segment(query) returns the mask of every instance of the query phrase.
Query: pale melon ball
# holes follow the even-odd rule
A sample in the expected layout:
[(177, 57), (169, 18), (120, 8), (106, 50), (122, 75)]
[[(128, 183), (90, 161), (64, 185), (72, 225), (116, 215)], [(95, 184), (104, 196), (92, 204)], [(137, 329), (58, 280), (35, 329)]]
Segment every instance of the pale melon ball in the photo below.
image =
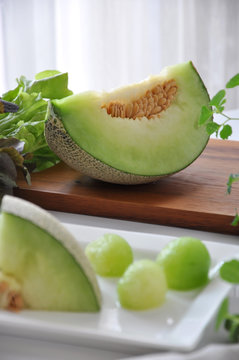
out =
[(133, 252), (131, 247), (125, 239), (118, 235), (109, 233), (105, 234), (98, 239), (90, 243), (86, 248), (85, 252), (92, 266), (96, 273), (102, 276), (107, 277), (118, 277), (122, 275), (127, 268), (133, 261)]
[(198, 239), (190, 237), (181, 237), (170, 242), (161, 250), (156, 259), (157, 263), (163, 267), (167, 280), (168, 286), (170, 289), (181, 290), (191, 290), (206, 284), (208, 280), (208, 274), (210, 266), (210, 255), (205, 245)]
[(117, 289), (118, 297), (121, 306), (127, 309), (134, 310), (144, 310), (158, 307), (164, 302), (167, 289), (167, 285), (166, 280), (164, 273), (162, 269), (157, 263), (147, 259), (143, 259), (135, 262), (131, 265), (129, 267), (120, 279), (118, 283)]

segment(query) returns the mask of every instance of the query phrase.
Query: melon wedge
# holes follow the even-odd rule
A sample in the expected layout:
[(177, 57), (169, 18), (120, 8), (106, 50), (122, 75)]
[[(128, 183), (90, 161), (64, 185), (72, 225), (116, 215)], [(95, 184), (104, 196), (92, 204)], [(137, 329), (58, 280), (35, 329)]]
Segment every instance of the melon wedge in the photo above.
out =
[(24, 303), (27, 308), (38, 310), (70, 311), (77, 312), (95, 312), (99, 310), (101, 305), (101, 296), (95, 274), (89, 262), (79, 244), (76, 240), (57, 219), (46, 211), (31, 203), (18, 198), (7, 195), (2, 199), (2, 213), (0, 219), (0, 268), (4, 274), (14, 279), (20, 287), (17, 292), (21, 294)]
[(199, 128), (198, 123), (202, 106), (209, 103), (209, 96), (201, 78), (191, 62), (187, 62), (165, 68), (158, 76), (152, 76), (139, 83), (119, 88), (109, 93), (89, 91), (58, 100), (53, 100), (49, 105), (48, 116), (45, 128), (46, 140), (53, 151), (66, 163), (71, 167), (91, 177), (110, 182), (126, 184), (135, 184), (153, 181), (161, 177), (175, 173), (183, 169), (193, 162), (200, 154), (207, 144), (209, 137), (204, 126)]

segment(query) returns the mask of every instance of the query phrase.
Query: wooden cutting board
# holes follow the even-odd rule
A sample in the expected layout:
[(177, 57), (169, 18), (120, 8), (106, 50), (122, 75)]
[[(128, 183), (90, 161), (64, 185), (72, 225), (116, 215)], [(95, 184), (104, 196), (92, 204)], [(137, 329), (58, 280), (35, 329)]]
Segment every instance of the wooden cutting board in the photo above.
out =
[(232, 173), (239, 173), (239, 142), (234, 141), (210, 140), (206, 148), (199, 158), (185, 170), (150, 184), (129, 186), (104, 183), (82, 175), (62, 163), (54, 167), (39, 173), (32, 174), (32, 185), (28, 186), (23, 178), (18, 179), (18, 187), (15, 191), (16, 196), (32, 201), (46, 209), (51, 210), (129, 220), (180, 227), (231, 234), (239, 234), (239, 226), (235, 227), (230, 225), (236, 213), (236, 207), (239, 212), (239, 182), (234, 182), (230, 196), (226, 194), (228, 177)]

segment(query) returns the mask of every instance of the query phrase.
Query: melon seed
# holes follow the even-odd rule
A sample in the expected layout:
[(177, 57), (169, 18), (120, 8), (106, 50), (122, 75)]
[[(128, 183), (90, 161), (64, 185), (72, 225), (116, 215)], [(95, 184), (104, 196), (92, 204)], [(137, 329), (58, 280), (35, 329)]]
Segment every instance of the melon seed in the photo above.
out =
[(177, 91), (177, 85), (174, 79), (170, 80), (156, 86), (152, 90), (148, 90), (144, 95), (128, 104), (123, 104), (118, 101), (113, 101), (108, 104), (102, 105), (102, 108), (105, 108), (108, 114), (112, 117), (130, 118), (133, 119), (140, 118), (144, 116), (150, 119), (155, 117), (155, 116), (159, 117), (161, 112), (167, 109), (171, 104), (176, 95)]

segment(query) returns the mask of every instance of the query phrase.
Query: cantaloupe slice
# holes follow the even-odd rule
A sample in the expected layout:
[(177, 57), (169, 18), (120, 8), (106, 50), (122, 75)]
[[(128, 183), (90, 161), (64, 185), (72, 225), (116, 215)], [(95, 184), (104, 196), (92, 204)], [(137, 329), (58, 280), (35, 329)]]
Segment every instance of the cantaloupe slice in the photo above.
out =
[[(99, 310), (101, 305), (101, 296), (96, 277), (87, 258), (76, 239), (66, 229), (59, 221), (46, 211), (31, 203), (18, 198), (6, 195), (2, 201), (2, 211), (0, 219), (0, 268), (4, 274), (2, 280), (0, 275), (0, 293), (1, 291), (1, 283), (8, 283), (7, 293), (12, 287), (22, 299), (22, 307), (39, 310), (47, 310), (83, 312), (94, 312)], [(19, 285), (14, 285), (12, 280), (8, 281), (7, 275)], [(5, 303), (5, 308), (10, 305)]]
[(107, 93), (90, 91), (53, 101), (49, 104), (49, 109), (45, 129), (46, 140), (53, 151), (65, 162), (73, 168), (94, 178), (114, 183), (131, 184), (146, 183), (177, 172), (188, 166), (198, 157), (205, 147), (209, 138), (205, 128), (197, 126), (202, 106), (209, 104), (209, 96), (201, 78), (191, 62), (187, 62), (165, 68), (158, 76), (152, 76), (142, 82), (117, 89)]

